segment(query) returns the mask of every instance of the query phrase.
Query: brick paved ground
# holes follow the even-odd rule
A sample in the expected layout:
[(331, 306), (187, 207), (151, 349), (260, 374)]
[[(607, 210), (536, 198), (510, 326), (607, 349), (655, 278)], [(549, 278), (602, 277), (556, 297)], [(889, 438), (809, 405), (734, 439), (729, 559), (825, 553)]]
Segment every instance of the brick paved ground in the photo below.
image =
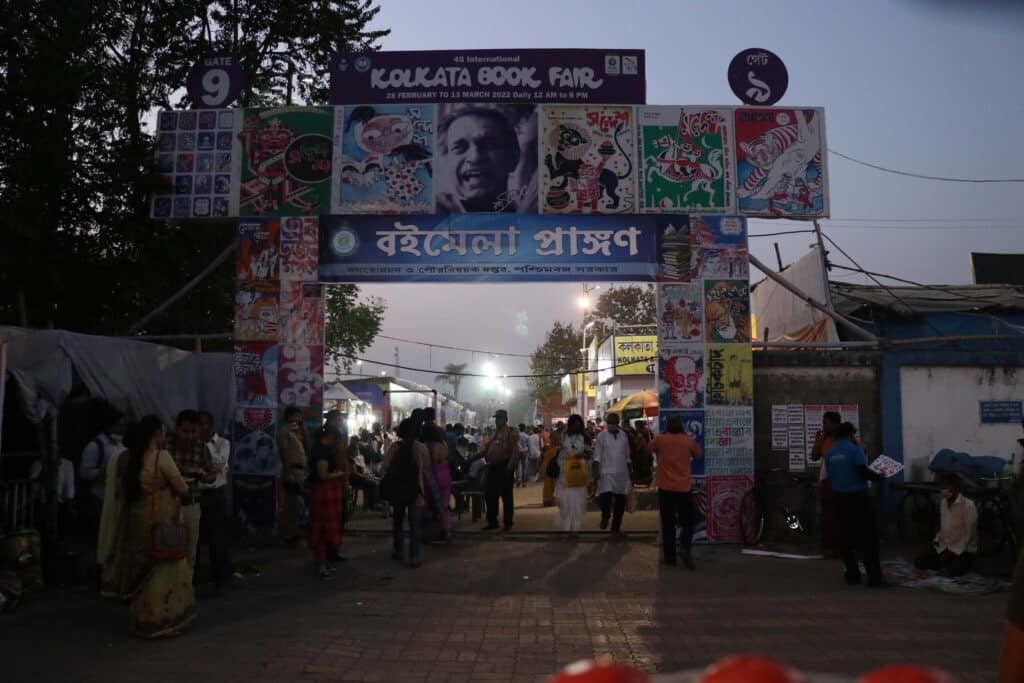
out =
[(392, 563), (386, 536), (350, 537), (345, 550), (350, 558), (337, 581), (325, 584), (313, 579), (306, 554), (283, 549), (237, 554), (261, 564), (264, 572), (224, 597), (201, 600), (199, 621), (183, 638), (146, 643), (129, 636), (127, 608), (105, 603), (86, 591), (55, 591), (30, 599), (16, 613), (0, 617), (1, 680), (134, 681), (144, 680), (233, 681), (321, 680), (384, 681), (535, 681), (572, 660), (606, 653), (650, 671), (669, 671), (701, 665), (727, 653), (755, 650), (808, 669), (852, 674), (894, 660), (928, 661), (946, 666), (970, 681), (994, 681), (1006, 595), (951, 596), (900, 589), (878, 591), (842, 586), (837, 563), (744, 557), (735, 547), (698, 548), (698, 572), (659, 566), (656, 547), (648, 541), (627, 542), (464, 538), (448, 546), (425, 548), (423, 568), (414, 571)]

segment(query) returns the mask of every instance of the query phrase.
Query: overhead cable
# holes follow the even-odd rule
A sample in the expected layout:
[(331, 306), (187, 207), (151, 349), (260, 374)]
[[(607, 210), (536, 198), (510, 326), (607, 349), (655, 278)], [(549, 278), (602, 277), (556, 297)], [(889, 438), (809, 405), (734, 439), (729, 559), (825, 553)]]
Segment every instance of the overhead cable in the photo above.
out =
[(948, 182), (982, 184), (1005, 183), (1024, 183), (1024, 178), (970, 178), (937, 176), (904, 171), (890, 168), (869, 162), (863, 161), (829, 148), (829, 153), (854, 163), (860, 165), (884, 172), (921, 179)]

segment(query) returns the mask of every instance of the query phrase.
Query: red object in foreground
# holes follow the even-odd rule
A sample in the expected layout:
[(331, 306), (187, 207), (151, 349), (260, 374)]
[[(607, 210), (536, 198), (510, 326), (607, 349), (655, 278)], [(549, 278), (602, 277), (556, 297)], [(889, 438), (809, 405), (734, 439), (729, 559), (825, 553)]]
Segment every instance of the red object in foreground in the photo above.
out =
[(858, 683), (953, 683), (953, 678), (948, 674), (933, 668), (910, 665), (888, 665), (871, 672), (858, 679)]
[(785, 666), (773, 661), (750, 655), (739, 655), (725, 658), (708, 667), (705, 674), (700, 678), (700, 683), (799, 683), (804, 679), (799, 673)]
[(565, 668), (547, 683), (648, 683), (650, 679), (646, 674), (631, 667), (608, 660), (591, 661), (587, 660), (571, 664)]

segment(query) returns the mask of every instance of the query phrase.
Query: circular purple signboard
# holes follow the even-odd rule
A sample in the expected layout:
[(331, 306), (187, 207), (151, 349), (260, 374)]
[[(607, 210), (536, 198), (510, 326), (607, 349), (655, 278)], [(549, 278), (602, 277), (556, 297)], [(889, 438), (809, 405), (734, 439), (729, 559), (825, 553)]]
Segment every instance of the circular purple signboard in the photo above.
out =
[(745, 104), (755, 106), (771, 106), (780, 100), (785, 93), (788, 86), (788, 71), (780, 58), (770, 51), (758, 48), (751, 48), (740, 52), (731, 61), (728, 70), (728, 78), (732, 91)]
[(244, 85), (245, 77), (241, 62), (237, 57), (225, 54), (203, 56), (193, 67), (189, 73), (186, 82), (186, 88), (195, 108), (220, 108), (228, 106), (239, 96)]

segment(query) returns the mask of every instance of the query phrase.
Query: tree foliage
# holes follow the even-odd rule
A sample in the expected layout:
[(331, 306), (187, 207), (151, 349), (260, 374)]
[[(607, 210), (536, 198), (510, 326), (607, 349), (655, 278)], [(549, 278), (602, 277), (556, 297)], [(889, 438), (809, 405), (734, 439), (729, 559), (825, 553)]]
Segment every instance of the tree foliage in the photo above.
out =
[[(622, 334), (622, 328), (632, 327), (637, 328), (656, 325), (656, 306), (654, 285), (630, 285), (622, 287), (612, 287), (600, 295), (595, 305), (587, 312), (585, 319), (587, 323), (595, 322), (588, 332), (588, 340), (592, 338), (603, 339), (617, 330)], [(641, 334), (654, 332), (635, 329), (629, 331)]]
[[(59, 2), (52, 0), (16, 0), (0, 4), (0, 95), (5, 105), (0, 114), (0, 268), (0, 322), (59, 327), (94, 333), (121, 334), (206, 266), (235, 238), (231, 222), (178, 223), (150, 221), (147, 198), (160, 179), (154, 166), (153, 110), (188, 105), (182, 86), (193, 63), (203, 54), (222, 51), (240, 55), (248, 72), (242, 105), (269, 105), (326, 100), (328, 54), (333, 51), (374, 49), (388, 31), (368, 28), (378, 11), (371, 0), (296, 2), (288, 0), (97, 0), (93, 2)], [(229, 261), (142, 331), (152, 333), (196, 333), (229, 331), (232, 319), (233, 268)], [(336, 321), (353, 314), (349, 331), (333, 338), (360, 350), (358, 321), (373, 322), (376, 308), (360, 309), (352, 290), (330, 289), (330, 308)]]
[(566, 324), (556, 321), (546, 335), (545, 342), (530, 355), (530, 394), (533, 398), (543, 401), (555, 393), (560, 392), (561, 377), (582, 367), (582, 333), (570, 323)]
[(468, 365), (467, 363), (456, 364), (454, 363), (445, 364), (444, 373), (436, 375), (435, 379), (440, 382), (447, 383), (452, 389), (453, 394), (452, 398), (457, 401), (459, 397), (459, 389)]
[(380, 329), (386, 307), (383, 301), (375, 297), (361, 298), (361, 292), (355, 284), (329, 285), (326, 300), (325, 349), (326, 357), (341, 367), (346, 373), (350, 372), (354, 357), (367, 349), (372, 343)]

